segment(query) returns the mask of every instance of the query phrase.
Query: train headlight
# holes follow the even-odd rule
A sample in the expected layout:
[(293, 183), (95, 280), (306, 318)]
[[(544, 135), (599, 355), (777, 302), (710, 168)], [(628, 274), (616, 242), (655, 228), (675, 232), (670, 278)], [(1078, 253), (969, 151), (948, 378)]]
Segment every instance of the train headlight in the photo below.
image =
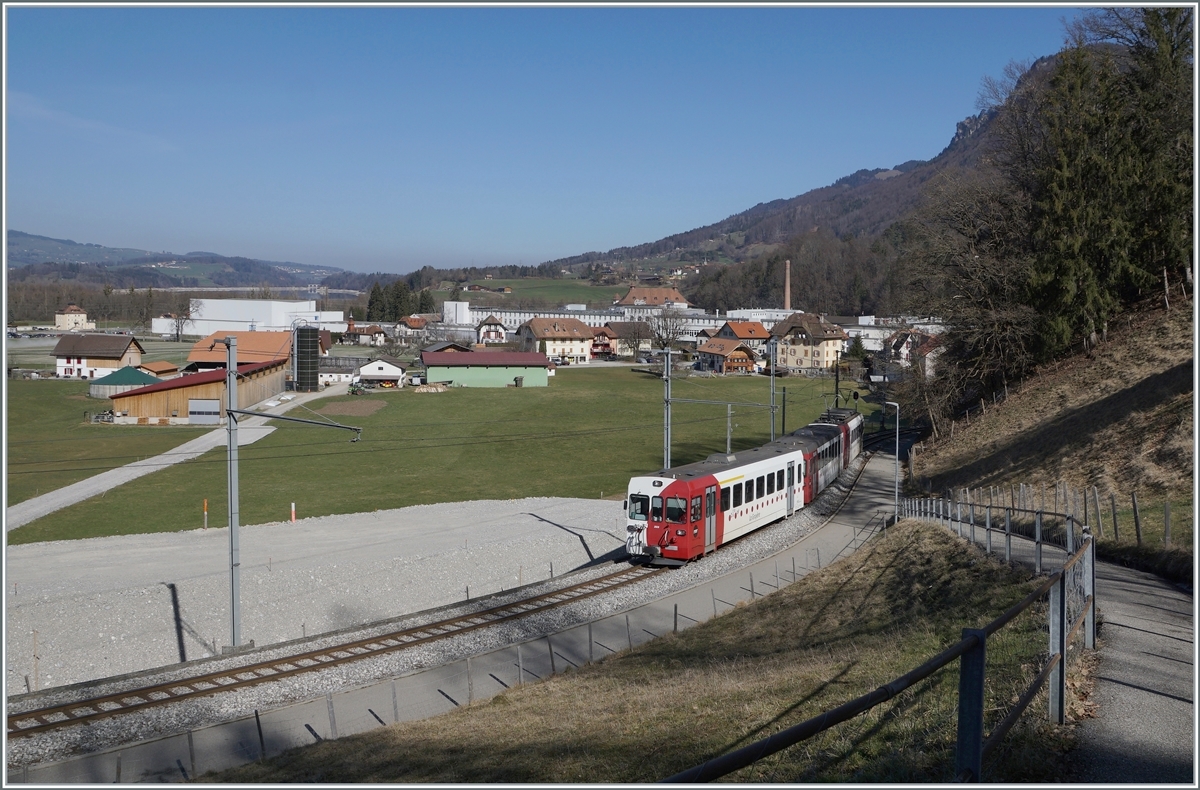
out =
[(686, 535), (686, 530), (681, 529), (677, 529), (676, 531), (676, 535), (681, 537)]

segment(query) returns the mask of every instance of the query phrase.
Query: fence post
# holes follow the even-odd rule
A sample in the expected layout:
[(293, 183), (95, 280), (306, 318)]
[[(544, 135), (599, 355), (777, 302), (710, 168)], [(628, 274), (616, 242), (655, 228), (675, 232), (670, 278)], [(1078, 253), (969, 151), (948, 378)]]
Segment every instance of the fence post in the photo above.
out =
[(1142, 545), (1142, 531), (1136, 490), (1132, 494), (1133, 511), (1135, 524), (1136, 542), (1139, 547)]
[(1039, 575), (1042, 571), (1042, 521), (1043, 515), (1041, 511), (1037, 511), (1035, 515), (1035, 573)]
[(963, 537), (962, 507), (962, 502), (958, 501), (955, 505), (955, 522), (957, 529), (957, 533), (960, 538)]
[(970, 771), (972, 783), (980, 781), (982, 755), (986, 640), (986, 630), (963, 629), (962, 636), (964, 640), (974, 636), (978, 644), (964, 652), (960, 658), (960, 671), (957, 738), (955, 768), (955, 776), (961, 775), (965, 771)]
[(549, 655), (551, 668), (551, 675), (556, 674), (556, 665), (554, 657), (554, 653), (551, 639), (549, 635), (547, 637), (547, 642)]
[(467, 655), (466, 662), (466, 672), (468, 691), (468, 705), (473, 704), (473, 682), (471, 672), (471, 657)]
[(1095, 650), (1096, 617), (1095, 586), (1095, 552), (1096, 542), (1094, 536), (1088, 535), (1086, 539), (1083, 571), (1084, 577), (1084, 595), (1086, 607), (1085, 634), (1085, 650)]
[(1066, 659), (1065, 639), (1066, 629), (1066, 592), (1065, 585), (1066, 573), (1060, 572), (1050, 591), (1049, 622), (1049, 658), (1060, 657), (1049, 678), (1049, 711), (1050, 721), (1060, 725), (1065, 724), (1065, 681)]
[(518, 675), (518, 687), (523, 687), (523, 675), (524, 675), (521, 645), (517, 644), (517, 651)]
[(1115, 493), (1110, 492), (1110, 498), (1113, 520), (1114, 542), (1119, 542), (1119, 536), (1117, 514), (1115, 499)]
[(991, 513), (991, 505), (989, 504), (985, 510), (985, 524), (986, 546), (986, 553), (990, 555), (992, 551)]
[(1074, 528), (1075, 524), (1073, 516), (1068, 516), (1066, 522), (1066, 549), (1068, 556), (1074, 554)]
[(1007, 563), (1011, 562), (1011, 511), (1007, 507), (1005, 510), (1005, 562)]
[(1096, 534), (1099, 538), (1103, 536), (1103, 527), (1100, 504), (1098, 493), (1098, 487), (1093, 484), (1093, 497), (1094, 509), (1096, 517)]

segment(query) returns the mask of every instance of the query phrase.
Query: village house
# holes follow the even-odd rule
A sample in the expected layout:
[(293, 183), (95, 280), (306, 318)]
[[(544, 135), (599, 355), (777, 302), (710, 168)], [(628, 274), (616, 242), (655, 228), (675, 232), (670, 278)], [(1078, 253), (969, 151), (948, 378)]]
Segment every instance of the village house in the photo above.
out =
[(836, 365), (840, 352), (845, 351), (846, 332), (837, 326), (826, 322), (816, 315), (807, 313), (796, 313), (772, 327), (771, 333), (777, 340), (775, 364), (781, 368), (794, 370), (811, 369), (831, 369)]
[(648, 323), (640, 321), (611, 321), (604, 325), (615, 334), (614, 352), (620, 356), (627, 356), (632, 357), (642, 352), (650, 352), (652, 345), (652, 330)]
[(396, 323), (395, 332), (396, 339), (402, 344), (406, 346), (424, 339), (427, 333), (428, 319), (418, 316), (406, 316)]
[(145, 350), (136, 339), (129, 335), (84, 334), (62, 336), (57, 343), (53, 352), (56, 359), (56, 375), (61, 378), (95, 379), (104, 377), (122, 367), (131, 366), (137, 369), (141, 364), (141, 357)]
[(591, 356), (594, 358), (604, 358), (615, 354), (615, 342), (617, 338), (616, 332), (607, 326), (602, 327), (593, 328), (593, 339), (591, 349)]
[(356, 326), (354, 320), (350, 319), (341, 340), (342, 344), (364, 345), (377, 347), (385, 345), (387, 339), (385, 330), (376, 323), (365, 327)]
[(546, 354), (553, 361), (561, 360), (571, 363), (587, 363), (590, 359), (590, 351), (594, 336), (594, 331), (580, 320), (571, 318), (533, 318), (518, 327), (517, 334), (522, 348)]
[(725, 374), (730, 373), (747, 373), (752, 372), (756, 358), (755, 352), (740, 340), (724, 338), (712, 338), (698, 348), (696, 370)]
[(503, 323), (493, 315), (489, 314), (480, 324), (476, 326), (476, 331), (479, 343), (485, 344), (490, 343), (504, 343), (507, 339), (507, 331)]
[(741, 341), (758, 355), (762, 355), (771, 336), (767, 329), (758, 321), (728, 321), (719, 328), (714, 336), (724, 339), (729, 339)]
[(84, 331), (95, 330), (95, 323), (87, 321), (87, 312), (73, 303), (68, 303), (67, 307), (61, 311), (55, 311), (55, 331)]

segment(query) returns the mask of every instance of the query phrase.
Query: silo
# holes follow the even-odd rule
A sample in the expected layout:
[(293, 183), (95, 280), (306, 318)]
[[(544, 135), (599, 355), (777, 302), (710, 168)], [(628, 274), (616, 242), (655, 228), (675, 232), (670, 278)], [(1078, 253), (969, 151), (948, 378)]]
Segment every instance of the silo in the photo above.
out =
[(300, 392), (316, 392), (319, 388), (319, 376), (318, 372), (320, 351), (319, 331), (316, 327), (303, 326), (296, 329), (296, 374), (295, 389)]

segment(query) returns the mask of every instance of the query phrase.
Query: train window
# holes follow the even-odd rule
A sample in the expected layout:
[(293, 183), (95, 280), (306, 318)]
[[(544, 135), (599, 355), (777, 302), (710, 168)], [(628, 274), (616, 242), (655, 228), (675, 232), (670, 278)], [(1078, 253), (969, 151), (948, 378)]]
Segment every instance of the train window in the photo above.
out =
[(794, 484), (794, 467), (789, 466), (787, 470), (787, 485), (790, 489)]
[(768, 495), (774, 493), (776, 488), (775, 483), (775, 474), (773, 473), (766, 476), (766, 481), (767, 487), (766, 492)]
[(756, 498), (762, 498), (765, 494), (765, 481), (763, 476), (758, 476), (756, 483)]
[(660, 496), (654, 496), (652, 499), (650, 517), (654, 521), (663, 521), (663, 498)]
[(754, 500), (754, 482), (752, 478), (744, 483), (744, 500), (747, 505)]
[(733, 501), (732, 506), (735, 508), (742, 506), (742, 496), (743, 490), (741, 482), (732, 486), (733, 492)]
[(690, 521), (695, 522), (701, 520), (702, 516), (702, 509), (701, 505), (702, 501), (702, 497), (696, 496), (691, 499), (691, 514)]
[(641, 494), (632, 494), (629, 499), (629, 505), (628, 516), (630, 520), (639, 521), (646, 521), (649, 509), (649, 497)]
[(686, 498), (680, 497), (669, 497), (666, 501), (666, 511), (667, 521), (674, 523), (686, 523), (688, 510), (688, 503)]
[(779, 470), (776, 474), (776, 488), (780, 490), (784, 489), (784, 470)]
[(723, 513), (729, 511), (731, 504), (731, 494), (730, 487), (723, 487), (721, 490), (720, 511)]

